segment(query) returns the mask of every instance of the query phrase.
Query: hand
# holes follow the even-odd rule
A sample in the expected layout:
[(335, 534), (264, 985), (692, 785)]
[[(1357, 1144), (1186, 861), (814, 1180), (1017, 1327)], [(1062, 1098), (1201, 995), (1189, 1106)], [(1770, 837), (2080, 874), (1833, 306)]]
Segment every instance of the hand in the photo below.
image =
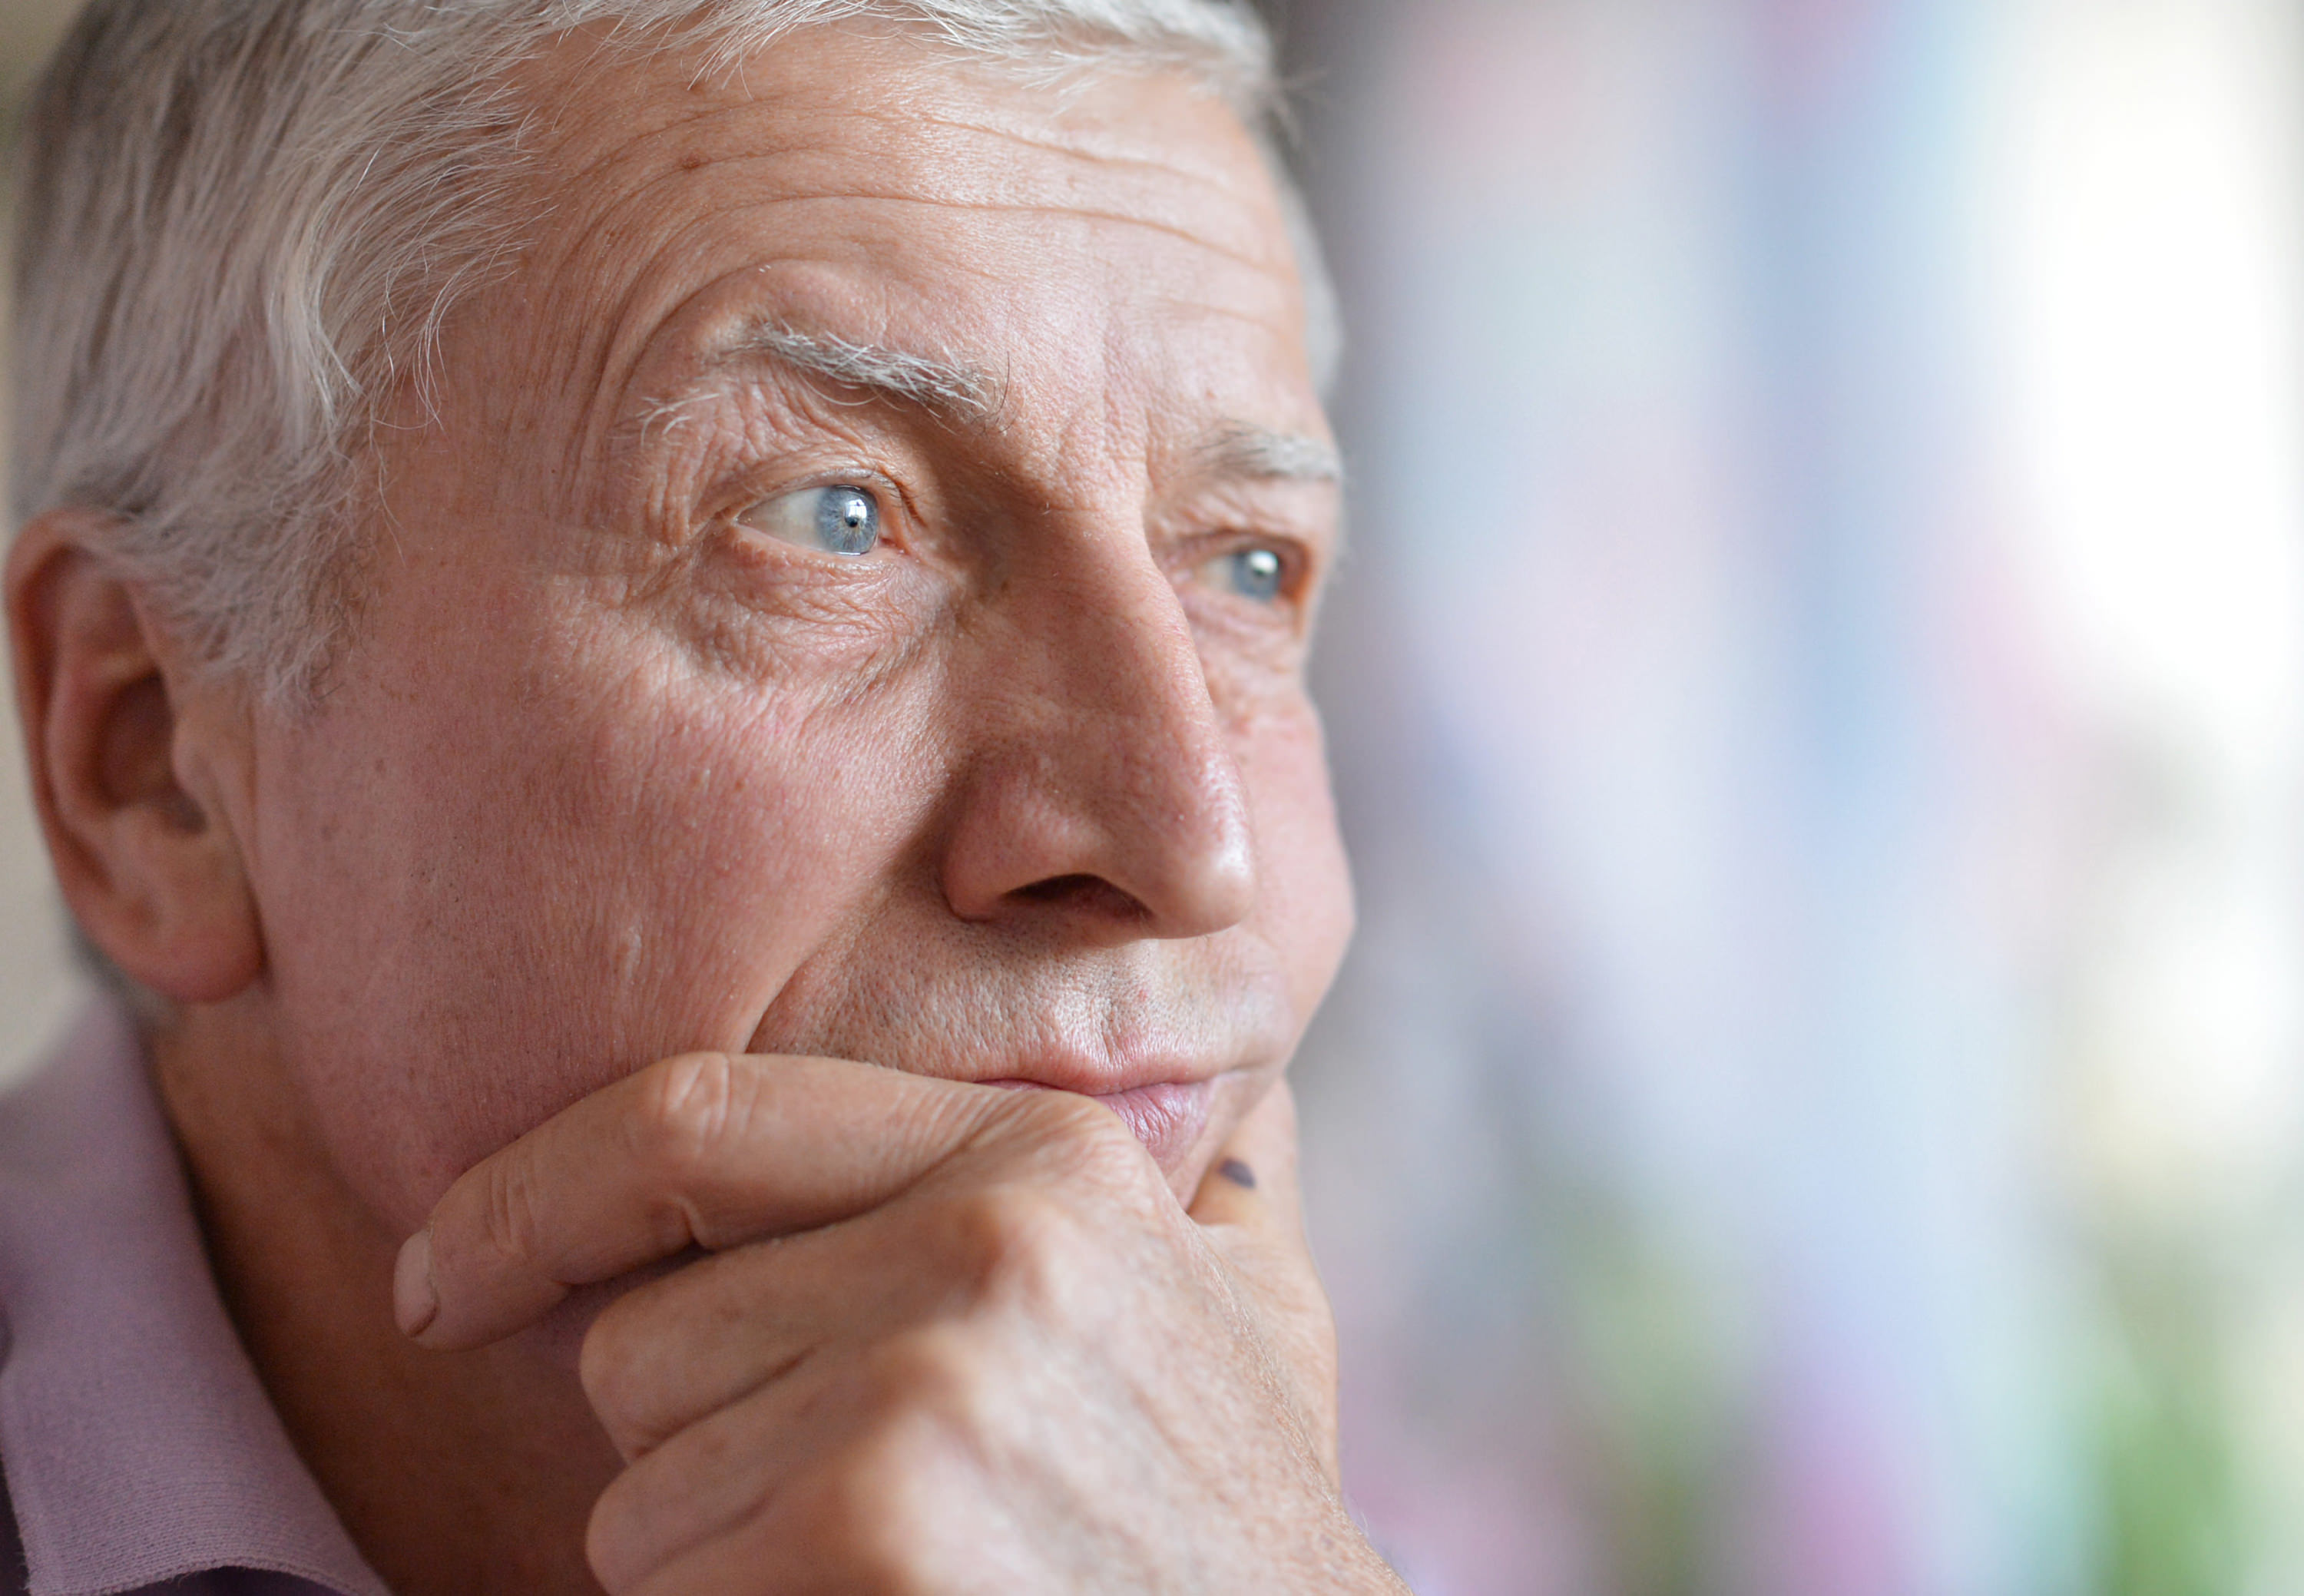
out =
[(1333, 1323), (1303, 1239), (1296, 1188), (1293, 1105), (1282, 1084), (1249, 1116), (1187, 1212), (1119, 1118), (1085, 1098), (942, 1082), (852, 1062), (699, 1055), (667, 1060), (585, 1100), (474, 1168), (452, 1188), (402, 1256), (397, 1293), (402, 1325), (427, 1346), (469, 1349), (517, 1331), (548, 1312), (569, 1292), (699, 1246), (713, 1255), (624, 1295), (590, 1329), (580, 1365), (586, 1393), (628, 1465), (594, 1508), (588, 1549), (594, 1572), (614, 1596), (706, 1596), (809, 1591), (1398, 1592), (1402, 1588), (1351, 1522), (1337, 1488)]

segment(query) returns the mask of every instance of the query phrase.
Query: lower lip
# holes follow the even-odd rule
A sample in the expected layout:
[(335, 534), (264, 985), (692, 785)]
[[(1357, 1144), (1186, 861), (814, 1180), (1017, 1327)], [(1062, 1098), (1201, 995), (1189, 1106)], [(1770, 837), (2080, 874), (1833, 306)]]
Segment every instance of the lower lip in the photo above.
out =
[[(1211, 1087), (1207, 1081), (1157, 1083), (1090, 1099), (1114, 1111), (1165, 1171), (1173, 1172), (1182, 1163), (1207, 1128), (1210, 1110)], [(1012, 1090), (1054, 1090), (1036, 1082), (1004, 1081), (986, 1083)]]

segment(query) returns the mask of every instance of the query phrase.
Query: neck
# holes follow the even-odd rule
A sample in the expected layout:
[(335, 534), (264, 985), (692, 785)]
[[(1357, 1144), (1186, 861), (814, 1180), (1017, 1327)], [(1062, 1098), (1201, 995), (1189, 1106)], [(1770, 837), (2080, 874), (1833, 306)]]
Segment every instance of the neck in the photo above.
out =
[(229, 1313), (300, 1453), (372, 1567), (402, 1596), (462, 1596), (496, 1591), (597, 1595), (581, 1553), (590, 1507), (621, 1465), (585, 1401), (571, 1362), (532, 1337), (465, 1354), (431, 1354), (403, 1340), (392, 1323), (391, 1278), (400, 1237), (344, 1185), (314, 1132), (269, 1028), (246, 998), (179, 1017), (149, 1034), (160, 1094), (186, 1159), (210, 1261)]

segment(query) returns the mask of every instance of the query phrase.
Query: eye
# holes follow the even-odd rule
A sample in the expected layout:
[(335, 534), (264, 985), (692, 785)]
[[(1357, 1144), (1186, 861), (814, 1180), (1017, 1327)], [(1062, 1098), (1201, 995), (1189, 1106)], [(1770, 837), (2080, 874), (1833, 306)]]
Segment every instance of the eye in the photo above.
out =
[(1216, 557), (1202, 567), (1203, 578), (1217, 587), (1260, 604), (1274, 604), (1284, 596), (1288, 572), (1285, 558), (1275, 549), (1258, 547), (1242, 549)]
[(880, 541), (882, 519), (878, 500), (870, 490), (851, 484), (801, 489), (753, 505), (737, 518), (741, 525), (792, 544), (841, 556), (856, 556), (870, 553)]

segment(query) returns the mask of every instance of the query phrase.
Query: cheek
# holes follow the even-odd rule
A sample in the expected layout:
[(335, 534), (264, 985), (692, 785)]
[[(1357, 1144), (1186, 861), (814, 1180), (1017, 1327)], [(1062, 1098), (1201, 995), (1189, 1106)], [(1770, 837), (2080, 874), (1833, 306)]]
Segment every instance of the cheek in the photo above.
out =
[(1302, 699), (1239, 723), (1232, 729), (1232, 745), (1249, 797), (1257, 841), (1258, 869), (1258, 921), (1260, 933), (1283, 954), (1300, 1023), (1306, 1022), (1328, 990), (1353, 932), (1355, 913), (1349, 869), (1336, 821), (1322, 731), (1316, 710)]
[[(461, 1170), (590, 1091), (660, 1057), (698, 1048), (740, 1049), (791, 972), (873, 895), (906, 826), (901, 768), (886, 717), (902, 695), (882, 696), (869, 727), (795, 692), (765, 693), (635, 636), (620, 649), (615, 629), (585, 622), (600, 643), (578, 654), (545, 646), (490, 656), (476, 649), (400, 675), (387, 694), (345, 687), (342, 703), (281, 761), (258, 888), (284, 1040), (329, 1121), (319, 1129), (346, 1173), (381, 1211), (413, 1224)], [(572, 619), (556, 635), (588, 635)]]

